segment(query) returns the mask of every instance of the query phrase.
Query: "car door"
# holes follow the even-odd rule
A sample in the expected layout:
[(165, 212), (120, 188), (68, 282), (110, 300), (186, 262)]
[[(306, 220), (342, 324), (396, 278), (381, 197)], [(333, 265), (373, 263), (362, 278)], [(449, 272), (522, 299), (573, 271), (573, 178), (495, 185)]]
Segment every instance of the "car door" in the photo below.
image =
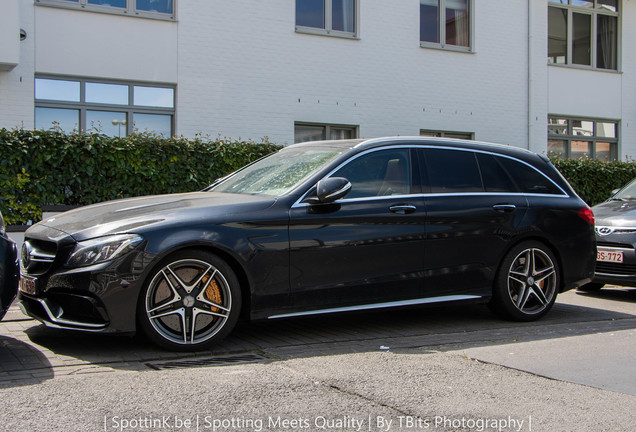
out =
[(515, 184), (493, 155), (457, 148), (427, 148), (420, 151), (426, 162), (423, 174), (429, 193), (426, 198), (427, 217), (426, 280), (425, 288), (428, 295), (456, 295), (461, 294), (490, 295), (493, 279), (502, 256), (517, 233), (527, 209), (527, 200), (516, 188)]
[(290, 238), (290, 277), (293, 306), (300, 309), (314, 309), (351, 306), (408, 299), (421, 296), (426, 214), (420, 193), (418, 168), (414, 166), (411, 149), (405, 147), (370, 150), (356, 156), (335, 170), (329, 177), (346, 177), (353, 185), (348, 195), (332, 204), (311, 205), (303, 204), (296, 205), (291, 209), (289, 234)]

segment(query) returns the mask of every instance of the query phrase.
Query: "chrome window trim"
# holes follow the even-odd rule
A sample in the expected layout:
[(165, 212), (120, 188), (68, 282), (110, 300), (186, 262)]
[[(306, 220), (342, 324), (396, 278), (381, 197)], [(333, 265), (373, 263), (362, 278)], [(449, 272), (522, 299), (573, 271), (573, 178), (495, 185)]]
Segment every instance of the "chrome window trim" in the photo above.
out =
[[(328, 178), (345, 165), (362, 156), (377, 151), (391, 149), (409, 149), (426, 148), (450, 150), (471, 152), (490, 155), (498, 157), (503, 157), (524, 164), (537, 172), (548, 180), (562, 192), (562, 194), (548, 194), (534, 193), (512, 192), (468, 192), (446, 193), (420, 193), (373, 197), (351, 198), (349, 199), (345, 198), (335, 201), (340, 203), (390, 199), (409, 198), (415, 197), (419, 198), (424, 197), (459, 196), (513, 196), (570, 198), (570, 195), (562, 188), (545, 174), (532, 165), (515, 157), (485, 150), (432, 145), (424, 143), (420, 144), (409, 144), (371, 148), (354, 155), (350, 158), (340, 164), (318, 181)], [(302, 203), (311, 189), (312, 185), (290, 208), (298, 208), (307, 207), (312, 204)], [(395, 139), (381, 139), (375, 140), (364, 141), (353, 147), (358, 148), (363, 145), (370, 143), (395, 142)], [(415, 142), (420, 141), (416, 138), (410, 138)]]

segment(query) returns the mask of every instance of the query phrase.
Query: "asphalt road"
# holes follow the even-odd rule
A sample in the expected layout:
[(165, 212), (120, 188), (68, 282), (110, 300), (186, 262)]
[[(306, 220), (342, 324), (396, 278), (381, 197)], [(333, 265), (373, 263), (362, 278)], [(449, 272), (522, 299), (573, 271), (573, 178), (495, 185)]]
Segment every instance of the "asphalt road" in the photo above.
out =
[(48, 329), (12, 311), (0, 326), (0, 431), (376, 431), (636, 431), (636, 375), (634, 365), (636, 326), (636, 291), (613, 288), (590, 296), (571, 292), (561, 295), (553, 312), (538, 323), (514, 323), (497, 320), (481, 305), (448, 305), (398, 311), (376, 311), (368, 313), (244, 324), (215, 350), (190, 356), (160, 351), (145, 342), (135, 339), (64, 332)]

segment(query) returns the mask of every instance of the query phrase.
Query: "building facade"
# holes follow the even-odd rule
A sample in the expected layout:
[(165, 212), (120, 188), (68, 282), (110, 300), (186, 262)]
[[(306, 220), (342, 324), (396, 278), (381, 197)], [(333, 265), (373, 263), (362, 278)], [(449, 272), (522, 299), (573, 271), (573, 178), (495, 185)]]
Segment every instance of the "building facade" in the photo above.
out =
[(259, 140), (264, 137), (279, 145), (314, 139), (401, 135), (432, 135), (460, 137), (513, 145), (542, 153), (552, 152), (567, 157), (584, 156), (606, 160), (636, 157), (636, 104), (630, 96), (636, 94), (636, 51), (629, 49), (636, 36), (636, 3), (628, 0), (370, 0), (3, 0), (0, 4), (0, 127), (82, 129), (117, 135), (146, 130), (166, 135), (204, 135)]

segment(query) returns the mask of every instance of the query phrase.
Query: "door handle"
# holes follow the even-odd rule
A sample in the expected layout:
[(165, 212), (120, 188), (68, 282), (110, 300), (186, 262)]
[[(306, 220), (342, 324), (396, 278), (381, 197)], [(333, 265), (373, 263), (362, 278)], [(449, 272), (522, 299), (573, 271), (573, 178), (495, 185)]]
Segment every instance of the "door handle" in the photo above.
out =
[(500, 212), (511, 212), (515, 210), (516, 206), (513, 204), (497, 204), (493, 206), (493, 210)]
[(417, 208), (413, 205), (409, 205), (405, 204), (406, 205), (394, 205), (390, 207), (389, 208), (390, 211), (397, 214), (407, 214), (415, 212)]

